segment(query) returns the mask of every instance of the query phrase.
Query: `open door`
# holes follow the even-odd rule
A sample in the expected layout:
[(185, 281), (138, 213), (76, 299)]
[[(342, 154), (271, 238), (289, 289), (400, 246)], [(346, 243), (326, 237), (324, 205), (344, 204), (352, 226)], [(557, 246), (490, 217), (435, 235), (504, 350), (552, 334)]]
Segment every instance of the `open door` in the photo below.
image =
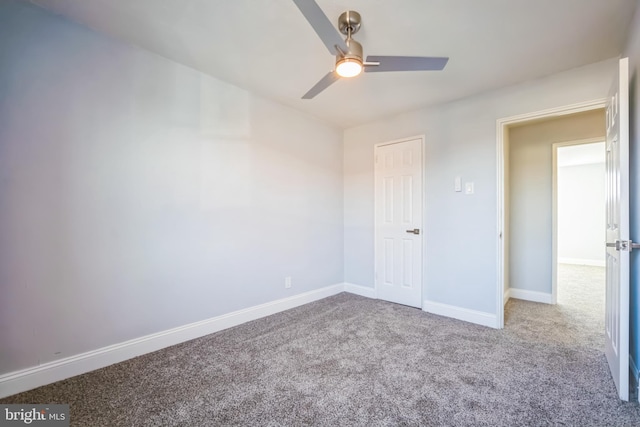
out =
[(629, 395), (629, 255), (633, 245), (629, 240), (629, 128), (628, 124), (629, 112), (628, 58), (622, 58), (619, 64), (619, 71), (611, 90), (606, 109), (607, 126), (606, 141), (606, 282), (605, 324), (606, 340), (605, 351), (607, 359), (620, 399), (628, 401)]

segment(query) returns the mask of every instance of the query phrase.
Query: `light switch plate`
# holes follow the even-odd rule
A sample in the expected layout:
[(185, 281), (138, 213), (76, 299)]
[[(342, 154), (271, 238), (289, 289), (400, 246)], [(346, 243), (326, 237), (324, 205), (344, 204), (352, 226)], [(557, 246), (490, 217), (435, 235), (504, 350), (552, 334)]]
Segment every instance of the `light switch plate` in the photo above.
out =
[(474, 182), (468, 182), (466, 183), (465, 184), (465, 194), (474, 194)]
[(456, 192), (461, 192), (462, 190), (461, 182), (461, 178), (462, 177), (459, 176), (455, 177), (455, 187), (454, 187)]

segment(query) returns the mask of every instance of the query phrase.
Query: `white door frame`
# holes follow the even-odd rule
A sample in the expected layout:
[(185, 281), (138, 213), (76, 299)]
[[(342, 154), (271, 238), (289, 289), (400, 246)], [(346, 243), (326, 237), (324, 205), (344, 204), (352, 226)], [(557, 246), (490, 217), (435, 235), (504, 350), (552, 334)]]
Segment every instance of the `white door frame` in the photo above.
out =
[[(422, 274), (422, 282), (420, 287), (421, 291), (421, 308), (424, 309), (425, 283), (426, 283), (424, 271), (424, 261), (426, 254), (426, 240), (427, 231), (425, 226), (426, 200), (426, 184), (425, 161), (426, 157), (425, 148), (425, 134), (417, 135), (393, 140), (374, 144), (373, 152), (374, 170), (375, 168), (375, 157), (378, 147), (410, 141), (418, 139), (420, 142), (422, 156), (421, 160), (422, 178), (422, 189), (423, 193), (421, 211), (422, 209), (421, 228), (422, 237), (421, 241), (422, 251), (422, 257), (420, 261)], [(378, 230), (375, 224), (377, 224), (376, 209), (374, 208), (374, 282), (376, 299), (378, 296), (378, 282), (375, 269), (377, 257), (378, 256), (376, 246)], [(376, 203), (374, 190), (374, 207)]]
[(505, 217), (505, 166), (509, 163), (505, 156), (505, 149), (508, 143), (508, 128), (516, 124), (523, 124), (597, 109), (605, 109), (607, 99), (603, 98), (571, 105), (544, 110), (498, 119), (496, 123), (497, 185), (497, 201), (498, 207), (496, 244), (497, 248), (496, 314), (496, 328), (504, 328), (504, 299), (505, 269), (509, 266), (505, 266), (505, 242), (509, 239), (508, 232), (504, 227)]
[(567, 141), (563, 142), (557, 142), (552, 144), (552, 299), (551, 304), (557, 304), (557, 275), (558, 253), (558, 169), (557, 162), (558, 148), (579, 145), (603, 142), (607, 137), (599, 137), (597, 138), (591, 138)]

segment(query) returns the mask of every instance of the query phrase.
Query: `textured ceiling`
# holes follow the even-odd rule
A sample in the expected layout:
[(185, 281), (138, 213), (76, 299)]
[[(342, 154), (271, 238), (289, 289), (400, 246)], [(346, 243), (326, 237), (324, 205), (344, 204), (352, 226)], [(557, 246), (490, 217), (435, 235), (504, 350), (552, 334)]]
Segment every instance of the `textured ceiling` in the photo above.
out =
[(334, 60), (291, 0), (31, 0), (36, 4), (100, 32), (156, 53), (268, 98), (308, 113), (338, 127), (346, 128), (410, 110), (458, 99), (474, 94), (551, 74), (620, 55), (636, 2), (632, 0), (316, 0), (333, 23), (344, 10), (356, 10), (363, 16), (362, 30), (354, 37), (364, 45), (365, 55), (450, 56), (450, 61), (443, 72), (368, 73), (352, 79), (339, 81), (312, 100), (300, 100), (301, 96), (334, 66)]

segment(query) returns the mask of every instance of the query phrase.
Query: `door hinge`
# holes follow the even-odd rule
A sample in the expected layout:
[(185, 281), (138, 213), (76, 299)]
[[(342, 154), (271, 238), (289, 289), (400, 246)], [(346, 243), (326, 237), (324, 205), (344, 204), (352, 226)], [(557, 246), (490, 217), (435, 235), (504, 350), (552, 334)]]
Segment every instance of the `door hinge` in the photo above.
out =
[(621, 251), (630, 252), (634, 249), (640, 249), (640, 243), (634, 243), (633, 241), (629, 240), (616, 240), (615, 242), (611, 243), (606, 243), (607, 248), (608, 247), (614, 247), (616, 251)]

